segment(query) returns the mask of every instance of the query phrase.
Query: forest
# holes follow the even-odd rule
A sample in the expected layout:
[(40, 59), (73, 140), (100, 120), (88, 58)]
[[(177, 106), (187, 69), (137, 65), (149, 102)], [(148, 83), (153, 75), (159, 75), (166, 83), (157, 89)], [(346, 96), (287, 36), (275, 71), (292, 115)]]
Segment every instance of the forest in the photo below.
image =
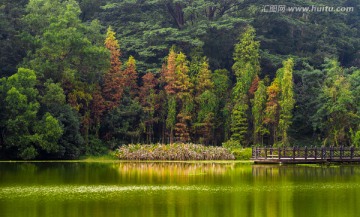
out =
[[(153, 144), (192, 143), (210, 146), (240, 147), (263, 146), (360, 146), (360, 4), (358, 0), (288, 0), (284, 1), (254, 0), (136, 0), (15, 0), (0, 0), (0, 159), (76, 159), (80, 156), (101, 154), (125, 144)], [(265, 5), (312, 6), (333, 6), (354, 7), (353, 12), (299, 12), (267, 13), (262, 10)]]

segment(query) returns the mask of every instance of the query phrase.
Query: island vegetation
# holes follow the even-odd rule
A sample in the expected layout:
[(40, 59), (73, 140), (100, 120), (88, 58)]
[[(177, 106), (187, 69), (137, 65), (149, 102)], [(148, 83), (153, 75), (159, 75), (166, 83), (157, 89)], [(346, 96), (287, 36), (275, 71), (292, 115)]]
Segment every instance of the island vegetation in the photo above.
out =
[[(11, 1), (5, 0), (0, 6), (0, 74), (0, 159), (76, 159), (83, 155), (98, 155), (113, 150), (120, 159), (186, 160), (223, 159), (233, 159), (240, 148), (255, 146), (323, 145), (330, 146), (359, 146), (360, 142), (360, 25), (359, 5), (357, 0), (337, 0), (338, 5), (355, 8), (355, 12), (298, 13), (265, 13), (261, 8), (272, 3), (268, 1), (215, 1), (211, 0), (191, 1), (156, 0), (152, 1), (102, 0), (27, 0)], [(288, 5), (308, 5), (309, 1), (288, 0)], [(310, 3), (320, 5), (333, 3), (319, 0)]]

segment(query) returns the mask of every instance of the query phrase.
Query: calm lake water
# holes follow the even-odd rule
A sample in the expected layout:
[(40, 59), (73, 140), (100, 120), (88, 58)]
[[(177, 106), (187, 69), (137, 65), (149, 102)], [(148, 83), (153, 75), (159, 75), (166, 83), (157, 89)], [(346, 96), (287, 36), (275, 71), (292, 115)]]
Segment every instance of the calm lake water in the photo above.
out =
[(232, 163), (121, 163), (73, 163), (0, 163), (0, 217), (7, 217), (33, 217), (37, 216), (52, 217), (85, 217), (89, 216), (108, 217), (135, 217), (139, 216), (154, 217), (189, 216), (200, 217), (204, 216), (225, 217), (229, 216), (236, 217), (308, 217), (316, 216), (337, 217), (342, 216), (351, 217), (360, 216), (360, 166), (273, 166), (247, 165)]

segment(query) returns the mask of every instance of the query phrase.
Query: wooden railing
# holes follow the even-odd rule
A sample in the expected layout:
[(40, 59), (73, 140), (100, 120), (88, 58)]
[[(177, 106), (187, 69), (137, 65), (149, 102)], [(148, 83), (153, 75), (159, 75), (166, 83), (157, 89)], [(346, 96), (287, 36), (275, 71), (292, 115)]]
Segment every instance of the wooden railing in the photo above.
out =
[(252, 152), (252, 158), (256, 160), (267, 159), (275, 159), (300, 160), (298, 159), (305, 160), (309, 159), (316, 160), (360, 160), (360, 148), (350, 147), (345, 147), (341, 146), (339, 147), (283, 147), (279, 148), (271, 147), (253, 147)]

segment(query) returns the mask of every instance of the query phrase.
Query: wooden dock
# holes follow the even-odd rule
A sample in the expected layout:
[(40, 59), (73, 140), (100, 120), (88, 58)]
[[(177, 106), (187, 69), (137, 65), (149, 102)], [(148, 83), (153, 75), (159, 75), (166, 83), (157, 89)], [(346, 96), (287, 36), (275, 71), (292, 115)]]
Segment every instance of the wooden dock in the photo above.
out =
[(350, 147), (345, 147), (341, 146), (339, 147), (300, 147), (284, 147), (280, 148), (268, 147), (253, 147), (252, 152), (252, 160), (257, 164), (310, 164), (333, 163), (360, 163), (360, 148)]

